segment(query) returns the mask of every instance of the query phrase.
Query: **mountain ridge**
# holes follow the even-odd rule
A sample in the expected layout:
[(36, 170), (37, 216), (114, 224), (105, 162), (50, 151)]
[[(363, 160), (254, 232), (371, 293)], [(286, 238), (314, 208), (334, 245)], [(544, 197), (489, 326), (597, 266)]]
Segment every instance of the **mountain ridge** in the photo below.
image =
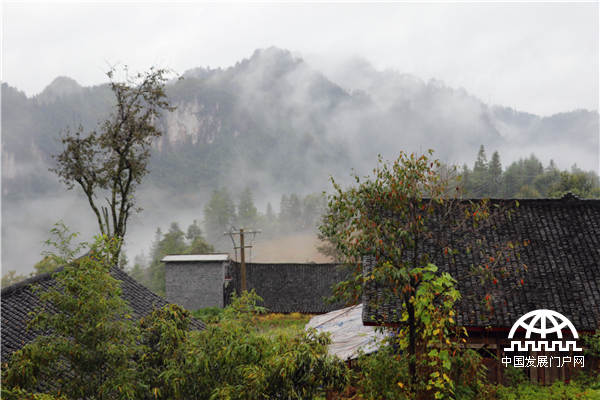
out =
[[(227, 68), (193, 68), (183, 73), (184, 79), (169, 82), (166, 93), (178, 110), (163, 116), (159, 122), (166, 133), (154, 143), (149, 166), (150, 172), (137, 194), (140, 204), (146, 211), (132, 218), (130, 240), (145, 244), (150, 242), (154, 228), (178, 220), (202, 219), (202, 208), (213, 189), (226, 186), (235, 197), (246, 187), (252, 188), (258, 206), (265, 207), (267, 200), (276, 205), (283, 193), (307, 194), (330, 189), (329, 175), (343, 185), (351, 182), (351, 171), (361, 175), (371, 172), (379, 153), (387, 160), (395, 159), (400, 150), (421, 152), (434, 148), (436, 157), (453, 164), (470, 163), (482, 143), (490, 151), (499, 150), (506, 165), (533, 152), (545, 163), (553, 158), (561, 169), (568, 168), (574, 163), (585, 169), (595, 169), (598, 164), (598, 111), (565, 112), (546, 117), (486, 104), (463, 89), (454, 89), (437, 80), (426, 81), (408, 74), (375, 70), (371, 65), (351, 66), (345, 80), (316, 68), (288, 50), (270, 48), (256, 51), (248, 57)], [(87, 235), (95, 232), (92, 218), (78, 190), (67, 192), (48, 168), (54, 164), (51, 155), (60, 152), (60, 133), (81, 126), (87, 131), (94, 130), (109, 113), (114, 100), (108, 85), (82, 86), (69, 77), (52, 82), (40, 95), (29, 97), (6, 83), (2, 83), (2, 235), (2, 258), (10, 263), (21, 262), (32, 266), (40, 253), (32, 243), (43, 243), (52, 224), (61, 219), (75, 230)]]

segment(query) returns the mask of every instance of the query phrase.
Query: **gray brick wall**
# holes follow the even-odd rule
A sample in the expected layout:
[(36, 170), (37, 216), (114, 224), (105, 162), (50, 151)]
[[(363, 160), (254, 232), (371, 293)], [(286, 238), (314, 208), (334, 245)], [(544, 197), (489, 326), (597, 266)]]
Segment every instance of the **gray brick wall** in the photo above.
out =
[(165, 263), (165, 275), (166, 295), (167, 301), (178, 304), (189, 310), (195, 310), (199, 308), (210, 307), (224, 307), (223, 300), (224, 298), (223, 287), (225, 268), (228, 262), (217, 261), (219, 262), (169, 262)]
[[(348, 268), (333, 264), (297, 263), (246, 263), (248, 290), (253, 289), (264, 299), (263, 305), (273, 312), (280, 312), (323, 313), (344, 307), (340, 302), (332, 304), (324, 300), (333, 295), (332, 286), (341, 281), (347, 279), (349, 272)], [(227, 289), (226, 304), (230, 303), (230, 293), (235, 290), (238, 294), (241, 288), (240, 267), (239, 263), (232, 262), (229, 267), (229, 274), (232, 278), (231, 283)]]

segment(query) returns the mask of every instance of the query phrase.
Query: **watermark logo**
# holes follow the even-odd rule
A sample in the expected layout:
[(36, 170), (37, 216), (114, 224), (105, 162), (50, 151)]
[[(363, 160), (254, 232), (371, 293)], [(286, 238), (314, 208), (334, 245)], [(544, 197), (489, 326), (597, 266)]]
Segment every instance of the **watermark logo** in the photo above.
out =
[[(505, 352), (582, 352), (581, 348), (577, 346), (578, 334), (573, 324), (563, 315), (553, 310), (539, 309), (528, 313), (519, 318), (513, 325), (508, 337), (512, 341), (510, 347), (503, 348)], [(570, 356), (558, 357), (543, 355), (536, 356), (530, 355), (526, 356), (503, 357), (502, 362), (505, 366), (512, 365), (516, 367), (561, 367), (572, 362), (574, 366), (584, 367), (584, 356)], [(515, 334), (519, 328), (523, 328), (525, 332), (525, 340), (515, 340)], [(570, 331), (570, 337), (563, 338), (563, 331)], [(547, 341), (549, 335), (554, 335), (557, 340)]]

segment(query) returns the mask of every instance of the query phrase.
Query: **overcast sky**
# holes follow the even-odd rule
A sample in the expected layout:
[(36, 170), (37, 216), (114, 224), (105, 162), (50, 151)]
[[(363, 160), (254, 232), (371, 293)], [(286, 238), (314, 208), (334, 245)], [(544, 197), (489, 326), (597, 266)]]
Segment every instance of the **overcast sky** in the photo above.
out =
[(66, 74), (85, 86), (102, 82), (109, 64), (125, 63), (135, 70), (143, 70), (152, 65), (168, 66), (181, 73), (196, 66), (226, 67), (250, 55), (254, 49), (275, 46), (288, 49), (314, 63), (354, 56), (364, 57), (378, 69), (389, 68), (416, 75), (426, 80), (436, 78), (453, 87), (462, 87), (489, 103), (500, 104), (543, 115), (580, 108), (598, 109), (599, 43), (599, 12), (597, 3), (568, 4), (468, 3), (414, 5), (406, 3), (356, 4), (284, 4), (128, 3), (63, 3), (43, 4), (2, 2), (2, 80), (32, 95), (38, 93), (57, 76)]

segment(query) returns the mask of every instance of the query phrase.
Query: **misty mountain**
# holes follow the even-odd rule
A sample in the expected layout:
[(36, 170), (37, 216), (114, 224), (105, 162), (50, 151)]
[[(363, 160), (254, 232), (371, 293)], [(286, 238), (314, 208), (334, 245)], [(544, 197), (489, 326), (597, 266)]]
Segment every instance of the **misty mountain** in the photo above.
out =
[[(274, 199), (282, 193), (308, 193), (330, 188), (327, 179), (330, 174), (347, 182), (351, 169), (365, 174), (375, 165), (377, 154), (393, 160), (400, 150), (422, 152), (433, 147), (435, 156), (451, 163), (470, 162), (481, 144), (506, 156), (503, 161), (507, 163), (535, 152), (544, 162), (553, 158), (559, 167), (567, 168), (576, 163), (583, 169), (596, 169), (598, 165), (598, 111), (579, 110), (543, 117), (505, 107), (488, 105), (461, 89), (451, 88), (436, 80), (424, 81), (417, 77), (389, 70), (378, 71), (365, 61), (355, 59), (322, 73), (287, 50), (270, 48), (256, 51), (251, 56), (226, 69), (196, 68), (185, 72), (182, 80), (173, 80), (166, 91), (177, 111), (164, 115), (160, 122), (167, 133), (156, 141), (150, 163), (150, 172), (139, 194), (146, 212), (137, 224), (149, 219), (171, 221), (184, 209), (201, 219), (202, 204), (215, 186), (227, 186), (236, 194), (249, 185), (258, 199)], [(58, 77), (38, 95), (29, 97), (7, 83), (2, 83), (2, 168), (3, 260), (18, 248), (8, 233), (30, 219), (37, 221), (30, 229), (49, 229), (48, 221), (57, 221), (67, 209), (61, 199), (65, 192), (55, 176), (47, 171), (52, 164), (51, 155), (61, 151), (60, 135), (67, 127), (93, 129), (109, 113), (113, 98), (107, 84), (84, 88), (69, 77)], [(60, 206), (47, 208), (30, 205), (41, 199), (55, 199)], [(153, 229), (161, 222), (147, 223), (144, 229)], [(78, 219), (89, 218), (84, 212)]]

